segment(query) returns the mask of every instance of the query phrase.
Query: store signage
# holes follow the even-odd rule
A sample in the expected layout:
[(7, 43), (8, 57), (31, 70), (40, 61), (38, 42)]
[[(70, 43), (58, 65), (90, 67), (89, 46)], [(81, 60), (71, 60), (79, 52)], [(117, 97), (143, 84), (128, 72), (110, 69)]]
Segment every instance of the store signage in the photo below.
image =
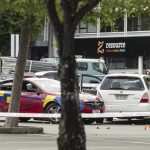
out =
[(122, 52), (120, 53), (125, 52), (126, 47), (126, 43), (124, 42), (112, 42), (98, 41), (98, 48), (97, 53), (102, 53), (100, 54), (107, 53), (111, 53)]

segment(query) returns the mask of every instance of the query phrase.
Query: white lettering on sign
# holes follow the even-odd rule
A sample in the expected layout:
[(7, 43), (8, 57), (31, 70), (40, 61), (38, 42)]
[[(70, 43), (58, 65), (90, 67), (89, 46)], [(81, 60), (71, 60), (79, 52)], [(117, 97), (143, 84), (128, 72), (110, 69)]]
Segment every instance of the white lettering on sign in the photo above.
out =
[(106, 48), (125, 48), (126, 44), (125, 42), (122, 42), (118, 43), (106, 43)]

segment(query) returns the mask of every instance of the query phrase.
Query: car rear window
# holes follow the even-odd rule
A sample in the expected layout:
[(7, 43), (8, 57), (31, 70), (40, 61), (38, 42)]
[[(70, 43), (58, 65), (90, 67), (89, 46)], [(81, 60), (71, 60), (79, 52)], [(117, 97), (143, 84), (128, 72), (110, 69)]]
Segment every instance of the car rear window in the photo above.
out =
[(105, 90), (135, 90), (133, 91), (138, 90), (136, 91), (144, 90), (144, 86), (141, 79), (136, 77), (120, 76), (122, 77), (117, 76), (119, 77), (107, 77), (105, 78), (103, 83), (101, 84), (100, 89)]
[(146, 77), (144, 77), (144, 80), (148, 89), (150, 90), (150, 78)]

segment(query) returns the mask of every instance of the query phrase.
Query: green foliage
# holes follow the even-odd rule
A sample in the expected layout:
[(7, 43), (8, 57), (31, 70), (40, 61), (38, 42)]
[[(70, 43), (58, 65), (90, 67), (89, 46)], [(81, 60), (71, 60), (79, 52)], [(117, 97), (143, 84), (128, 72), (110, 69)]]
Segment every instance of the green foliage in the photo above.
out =
[[(32, 21), (32, 30), (34, 35), (38, 35), (41, 30), (43, 26), (44, 20), (46, 16), (47, 12), (46, 13), (45, 5), (43, 0), (4, 0), (0, 1), (0, 13), (1, 15), (6, 13), (9, 12), (16, 14), (16, 18), (10, 17), (8, 18), (11, 18), (11, 25), (14, 21), (18, 27), (21, 27), (22, 23), (27, 19), (32, 18), (31, 23)], [(9, 21), (8, 22), (9, 24)]]
[(10, 44), (10, 34), (15, 33), (20, 33), (20, 17), (22, 20), (21, 16), (20, 16), (15, 12), (6, 10), (5, 12), (1, 13), (0, 18), (0, 48), (1, 52), (4, 56), (11, 55), (9, 54)]
[[(10, 34), (14, 33), (19, 35), (21, 28), (22, 25), (26, 19), (31, 19), (32, 24), (32, 36), (36, 36), (40, 34), (43, 29), (44, 21), (47, 14), (47, 10), (45, 7), (44, 1), (42, 0), (0, 0), (0, 49), (3, 54), (4, 55), (8, 55), (8, 52), (10, 48)], [(5, 38), (5, 42), (4, 40)]]
[(101, 24), (103, 26), (113, 26), (115, 22), (118, 18), (123, 18), (125, 10), (126, 11), (127, 11), (128, 16), (133, 17), (137, 16), (141, 14), (149, 14), (150, 16), (150, 1), (148, 0), (102, 0), (97, 7), (87, 14), (84, 18), (84, 22), (89, 23), (96, 24), (97, 20), (97, 18), (100, 18)]

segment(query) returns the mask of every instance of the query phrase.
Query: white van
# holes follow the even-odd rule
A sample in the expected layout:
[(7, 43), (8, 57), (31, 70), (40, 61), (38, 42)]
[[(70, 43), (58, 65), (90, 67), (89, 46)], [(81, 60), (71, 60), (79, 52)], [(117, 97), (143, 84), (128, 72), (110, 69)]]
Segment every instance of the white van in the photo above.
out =
[(77, 70), (79, 75), (81, 75), (85, 76), (83, 80), (84, 83), (95, 83), (99, 82), (95, 79), (97, 78), (93, 78), (87, 75), (89, 75), (94, 76), (100, 79), (101, 81), (108, 72), (108, 69), (107, 68), (104, 60), (102, 59), (97, 59), (81, 58), (76, 58), (77, 66)]
[[(96, 90), (99, 85), (104, 77), (108, 72), (108, 70), (106, 66), (105, 61), (102, 59), (97, 59), (83, 58), (79, 57), (81, 58), (76, 58), (77, 66), (77, 73), (79, 77), (79, 79), (80, 91), (84, 91), (92, 93), (94, 92), (96, 95)], [(57, 58), (45, 58), (40, 61), (49, 62), (55, 62), (56, 65), (58, 65), (59, 61), (59, 59)], [(50, 74), (49, 72), (48, 74)], [(43, 75), (43, 72), (42, 73)]]
[[(108, 70), (106, 66), (105, 62), (102, 58), (100, 59), (83, 58), (80, 57), (81, 58), (76, 58), (77, 66), (77, 70), (79, 75), (89, 75), (97, 77), (100, 79), (104, 79), (103, 78), (108, 72)], [(50, 63), (54, 62), (56, 66), (58, 66), (59, 60), (59, 58), (45, 58), (40, 61), (45, 62), (52, 62)], [(95, 83), (95, 81), (85, 79), (84, 83), (85, 82), (90, 83)]]

